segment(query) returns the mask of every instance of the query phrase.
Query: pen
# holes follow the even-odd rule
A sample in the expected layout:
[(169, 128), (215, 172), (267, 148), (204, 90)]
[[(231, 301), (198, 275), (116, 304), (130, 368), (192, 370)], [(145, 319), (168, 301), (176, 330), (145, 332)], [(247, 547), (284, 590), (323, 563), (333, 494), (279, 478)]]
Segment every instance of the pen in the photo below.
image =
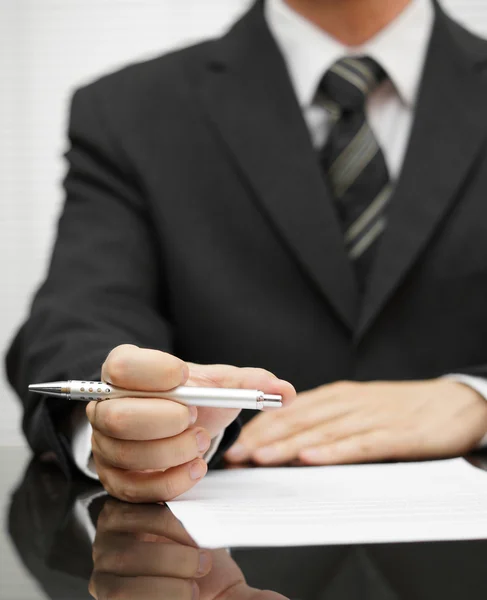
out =
[(96, 401), (128, 397), (158, 398), (173, 400), (185, 405), (191, 406), (240, 409), (261, 410), (265, 408), (278, 408), (282, 406), (282, 396), (267, 394), (258, 390), (180, 386), (168, 391), (153, 392), (128, 390), (117, 387), (109, 383), (97, 381), (85, 381), (69, 380), (29, 385), (29, 391), (45, 395), (78, 401)]

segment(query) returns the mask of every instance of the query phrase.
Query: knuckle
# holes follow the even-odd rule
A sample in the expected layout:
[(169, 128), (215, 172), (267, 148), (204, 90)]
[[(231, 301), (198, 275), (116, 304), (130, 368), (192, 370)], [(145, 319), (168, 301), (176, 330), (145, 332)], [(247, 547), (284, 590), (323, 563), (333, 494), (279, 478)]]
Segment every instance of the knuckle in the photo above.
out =
[(131, 565), (133, 561), (133, 557), (130, 556), (130, 552), (124, 549), (116, 549), (109, 553), (109, 557), (108, 555), (107, 558), (110, 564), (107, 566), (111, 572), (114, 572), (120, 574), (124, 573)]
[(165, 352), (161, 352), (160, 354), (164, 361), (164, 366), (165, 372), (168, 377), (174, 377), (179, 380), (182, 374), (182, 369), (184, 365), (183, 361), (177, 357), (169, 353)]
[(164, 477), (162, 489), (162, 500), (167, 501), (171, 500), (181, 493), (177, 489), (176, 481), (174, 476), (171, 472), (167, 472), (166, 476)]
[(111, 577), (109, 583), (105, 584), (104, 591), (103, 600), (129, 600), (123, 583), (123, 578), (119, 577)]
[(270, 371), (262, 368), (255, 368), (254, 371), (257, 374), (265, 378), (277, 379), (276, 375)]
[(179, 444), (174, 447), (171, 451), (165, 454), (163, 460), (165, 468), (169, 468), (177, 466), (186, 462), (185, 457), (185, 449)]
[(177, 444), (174, 448), (171, 459), (172, 466), (175, 466), (183, 464), (197, 457), (199, 452), (196, 443), (196, 439), (192, 436), (183, 442)]
[[(97, 532), (111, 532), (118, 531), (125, 522), (124, 515), (124, 509), (125, 505), (114, 499), (109, 499), (106, 503), (97, 523)], [(104, 510), (109, 506), (108, 510)]]
[(158, 557), (162, 564), (169, 564), (177, 559), (177, 568), (179, 576), (192, 577), (196, 575), (199, 567), (199, 553), (198, 549), (187, 546), (178, 546), (176, 553), (173, 546), (160, 544), (159, 555)]
[(101, 484), (107, 493), (111, 496), (115, 498), (119, 498), (120, 497), (110, 475), (110, 472), (102, 467), (97, 463), (97, 472), (99, 480)]
[(118, 497), (116, 491), (109, 478), (106, 474), (100, 474), (99, 472), (99, 476), (100, 482), (108, 494), (113, 497)]
[(173, 426), (175, 430), (175, 435), (181, 434), (183, 432), (187, 429), (189, 425), (190, 417), (189, 410), (185, 406), (178, 404), (174, 403), (172, 419)]
[(168, 508), (161, 506), (161, 511), (157, 514), (157, 518), (158, 530), (163, 536), (167, 531), (168, 533), (171, 531), (173, 523), (175, 518)]
[(366, 439), (368, 440), (361, 440), (359, 444), (359, 452), (362, 457), (367, 457), (371, 455), (376, 447), (377, 444), (376, 444), (375, 440), (370, 440)]
[(104, 374), (113, 385), (123, 387), (123, 383), (126, 379), (127, 373), (130, 373), (132, 362), (131, 353), (135, 347), (128, 345), (123, 345), (117, 347), (111, 351), (104, 363), (103, 368)]
[(138, 486), (132, 482), (130, 480), (124, 484), (123, 489), (118, 497), (122, 500), (126, 502), (133, 503), (139, 503), (143, 501), (142, 495), (140, 490)]
[(102, 405), (98, 411), (98, 422), (100, 427), (101, 427), (109, 433), (111, 437), (117, 438), (125, 435), (130, 422), (127, 418), (120, 404), (115, 400), (101, 402)]
[(115, 487), (111, 482), (108, 477), (103, 477), (105, 478), (100, 478), (100, 481), (106, 492), (111, 496), (115, 498), (119, 498), (120, 497)]
[(98, 434), (95, 429), (92, 431), (91, 442), (91, 449), (94, 456), (97, 456), (99, 452), (99, 445)]
[(120, 441), (112, 442), (113, 446), (111, 453), (110, 460), (113, 465), (120, 468), (135, 468), (134, 463), (134, 458), (131, 444), (126, 442)]
[(100, 547), (100, 543), (98, 538), (95, 538), (95, 540), (92, 547), (92, 558), (97, 564), (100, 559), (101, 559), (102, 555), (102, 550)]
[(93, 454), (94, 464), (98, 478), (103, 487), (105, 487), (106, 475), (105, 470), (101, 462), (100, 463), (100, 458), (97, 450), (93, 449)]

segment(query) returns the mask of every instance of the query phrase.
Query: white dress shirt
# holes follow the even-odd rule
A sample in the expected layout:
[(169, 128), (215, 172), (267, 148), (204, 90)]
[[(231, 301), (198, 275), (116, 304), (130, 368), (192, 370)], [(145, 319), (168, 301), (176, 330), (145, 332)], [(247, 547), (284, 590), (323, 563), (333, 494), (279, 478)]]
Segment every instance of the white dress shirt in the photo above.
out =
[(291, 9), (283, 0), (265, 0), (265, 16), (270, 30), (284, 57), (297, 98), (301, 107), (313, 141), (317, 148), (322, 147), (327, 139), (330, 123), (329, 115), (324, 108), (314, 103), (319, 84), (323, 76), (336, 61), (347, 55), (371, 56), (386, 71), (388, 78), (369, 98), (366, 108), (369, 123), (383, 151), (392, 182), (398, 179), (407, 147), (414, 114), (414, 110), (434, 20), (434, 9), (430, 0), (413, 0), (397, 18), (364, 45), (357, 47), (347, 47)]
[[(413, 0), (396, 19), (374, 37), (361, 46), (349, 47), (342, 44), (289, 7), (284, 0), (266, 0), (264, 11), (269, 28), (284, 57), (295, 92), (315, 147), (320, 149), (326, 141), (331, 122), (326, 109), (314, 102), (321, 78), (335, 62), (346, 55), (370, 56), (383, 67), (389, 78), (371, 94), (366, 105), (367, 118), (383, 152), (392, 182), (397, 181), (401, 170), (411, 130), (416, 102), (429, 42), (435, 17), (431, 0)], [(91, 427), (82, 412), (75, 414), (73, 426), (73, 452), (76, 463), (81, 470), (90, 477), (97, 477), (91, 456)], [(474, 389), (487, 400), (487, 379), (457, 374), (447, 376)], [(213, 442), (204, 459), (208, 460), (213, 456), (221, 440), (220, 435)], [(487, 447), (487, 434), (480, 444)]]

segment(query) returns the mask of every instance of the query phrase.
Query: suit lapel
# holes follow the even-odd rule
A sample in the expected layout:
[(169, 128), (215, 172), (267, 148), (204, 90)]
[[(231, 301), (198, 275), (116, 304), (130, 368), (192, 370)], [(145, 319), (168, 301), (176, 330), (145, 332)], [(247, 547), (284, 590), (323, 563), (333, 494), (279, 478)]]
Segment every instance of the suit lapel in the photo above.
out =
[(452, 31), (458, 27), (437, 8), (437, 15), (428, 54), (411, 137), (401, 176), (390, 206), (388, 227), (380, 243), (376, 260), (362, 308), (356, 333), (357, 340), (362, 337), (423, 252), (428, 242), (451, 210), (486, 137), (486, 124), (487, 90), (475, 68), (474, 62), (463, 49)]
[(343, 323), (352, 331), (356, 323), (358, 304), (353, 272), (344, 248), (342, 233), (328, 192), (323, 180), (302, 114), (294, 94), (284, 62), (265, 23), (261, 3), (257, 4), (226, 37), (215, 43), (214, 54), (200, 87), (208, 113), (242, 174), (252, 186), (255, 199), (279, 237), (298, 262), (306, 276), (327, 299)]

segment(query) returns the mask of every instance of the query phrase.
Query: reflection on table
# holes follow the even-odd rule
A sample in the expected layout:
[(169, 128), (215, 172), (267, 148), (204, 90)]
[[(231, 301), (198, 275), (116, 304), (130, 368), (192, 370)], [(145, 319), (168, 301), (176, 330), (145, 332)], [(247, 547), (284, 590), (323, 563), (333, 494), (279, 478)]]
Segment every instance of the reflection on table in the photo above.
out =
[(66, 481), (55, 465), (34, 460), (29, 466), (21, 484), (13, 495), (9, 515), (9, 532), (23, 562), (40, 584), (48, 597), (61, 600), (125, 598), (147, 600), (158, 598), (221, 600), (275, 600), (286, 598), (294, 600), (413, 599), (477, 598), (487, 596), (487, 541), (452, 543), (395, 544), (345, 547), (275, 548), (236, 550), (225, 549), (207, 550), (199, 548), (182, 525), (165, 505), (129, 505), (108, 497), (100, 487), (83, 481)]

